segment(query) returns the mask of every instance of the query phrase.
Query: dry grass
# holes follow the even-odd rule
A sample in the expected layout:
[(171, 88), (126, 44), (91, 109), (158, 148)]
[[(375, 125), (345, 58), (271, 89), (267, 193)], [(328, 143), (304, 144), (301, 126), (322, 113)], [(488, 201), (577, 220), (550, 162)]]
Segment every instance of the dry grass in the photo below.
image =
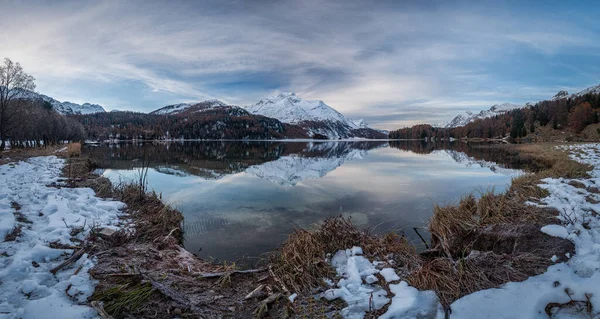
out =
[(492, 191), (480, 192), (479, 200), (472, 194), (461, 199), (458, 205), (436, 206), (428, 228), (432, 236), (432, 242), (433, 246), (444, 251), (448, 256), (470, 252), (468, 244), (461, 241), (476, 229), (489, 225), (503, 223), (538, 222), (547, 221), (548, 211), (533, 206), (527, 205), (526, 202), (538, 202), (542, 198), (547, 196), (548, 192), (538, 186), (543, 178), (554, 177), (576, 178), (587, 176), (587, 173), (591, 168), (570, 159), (565, 152), (555, 149), (553, 145), (528, 144), (515, 146), (523, 160), (533, 162), (535, 167), (541, 168), (538, 172), (523, 175), (514, 179), (509, 189), (504, 194), (496, 194)]
[(455, 260), (444, 257), (435, 258), (424, 261), (420, 268), (409, 275), (406, 279), (409, 284), (420, 290), (432, 290), (436, 292), (443, 306), (447, 308), (452, 302), (466, 295), (482, 290), (497, 287), (509, 281), (522, 281), (533, 275), (538, 274), (551, 264), (550, 259), (528, 254), (516, 255), (498, 255), (490, 252), (486, 252)]
[(407, 268), (417, 267), (419, 258), (414, 247), (405, 238), (395, 234), (388, 234), (384, 236), (373, 235), (367, 230), (360, 230), (353, 225), (351, 220), (340, 216), (327, 219), (316, 229), (312, 230), (300, 229), (296, 230), (272, 257), (271, 261), (276, 275), (291, 286), (296, 292), (308, 291), (323, 284), (322, 278), (331, 278), (335, 273), (332, 268), (325, 260), (327, 255), (345, 249), (355, 246), (361, 247), (366, 256), (381, 259), (391, 254), (396, 263)]
[(531, 162), (533, 167), (538, 168), (536, 172), (515, 178), (507, 191), (502, 194), (495, 194), (491, 191), (479, 193), (479, 200), (472, 194), (462, 198), (457, 205), (435, 206), (429, 226), (434, 250), (441, 252), (446, 257), (437, 257), (424, 260), (420, 268), (408, 276), (409, 283), (419, 289), (430, 289), (436, 292), (445, 306), (464, 295), (484, 289), (495, 287), (509, 281), (521, 281), (533, 275), (543, 272), (549, 265), (548, 258), (536, 255), (520, 253), (498, 255), (490, 251), (476, 258), (463, 258), (470, 254), (484, 227), (502, 224), (510, 225), (529, 224), (540, 225), (550, 223), (556, 213), (526, 204), (526, 202), (539, 202), (541, 198), (546, 197), (549, 193), (538, 186), (543, 178), (554, 177), (577, 178), (587, 176), (590, 167), (571, 160), (565, 152), (558, 150), (551, 144), (529, 144), (514, 146), (523, 160)]
[(73, 143), (69, 143), (67, 146), (67, 148), (66, 152), (68, 157), (79, 157), (81, 154), (81, 143), (77, 142)]
[(159, 195), (154, 192), (146, 193), (141, 194), (139, 186), (134, 184), (127, 184), (114, 188), (113, 193), (117, 199), (126, 203), (128, 212), (132, 219), (136, 220), (135, 227), (135, 236), (137, 241), (152, 241), (158, 238), (164, 238), (168, 236), (176, 239), (177, 243), (181, 244), (183, 240), (183, 233), (182, 229), (183, 215), (178, 211), (164, 204)]

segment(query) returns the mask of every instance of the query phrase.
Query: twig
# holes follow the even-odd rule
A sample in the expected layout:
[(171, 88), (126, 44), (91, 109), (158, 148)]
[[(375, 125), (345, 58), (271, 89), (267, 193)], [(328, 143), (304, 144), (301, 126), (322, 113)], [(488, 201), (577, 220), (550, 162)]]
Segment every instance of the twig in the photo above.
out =
[(280, 285), (284, 292), (288, 295), (290, 295), (290, 293), (289, 291), (283, 283), (275, 274), (272, 269), (272, 266), (269, 266), (268, 271), (269, 269), (269, 272), (275, 281)]
[(426, 248), (429, 249), (429, 246), (425, 240), (421, 235), (419, 232), (417, 227), (413, 227), (413, 229), (425, 245)]
[(84, 249), (80, 249), (80, 250), (74, 253), (70, 258), (66, 260), (62, 263), (56, 267), (50, 270), (51, 274), (55, 274), (63, 268), (77, 261), (84, 253)]
[(241, 274), (256, 273), (263, 272), (268, 270), (269, 269), (265, 267), (265, 268), (254, 269), (246, 270), (237, 270), (224, 272), (212, 273), (197, 273), (200, 277), (207, 278), (221, 277), (225, 275), (237, 274)]
[(98, 301), (92, 301), (91, 304), (92, 307), (97, 311), (101, 318), (106, 319), (113, 319), (113, 317), (108, 314), (104, 309), (102, 304)]
[(244, 300), (246, 300), (257, 297), (262, 291), (264, 287), (264, 285), (260, 284), (262, 285), (260, 285), (247, 295), (245, 296)]

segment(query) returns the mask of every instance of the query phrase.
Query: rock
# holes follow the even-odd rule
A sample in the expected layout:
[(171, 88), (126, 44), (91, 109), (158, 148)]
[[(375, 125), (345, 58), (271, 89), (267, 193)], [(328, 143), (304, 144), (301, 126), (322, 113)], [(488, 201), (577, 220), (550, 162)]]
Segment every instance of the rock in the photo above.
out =
[(114, 237), (117, 232), (117, 231), (111, 228), (104, 227), (100, 229), (100, 230), (98, 233), (99, 236), (104, 239), (109, 239), (114, 238)]

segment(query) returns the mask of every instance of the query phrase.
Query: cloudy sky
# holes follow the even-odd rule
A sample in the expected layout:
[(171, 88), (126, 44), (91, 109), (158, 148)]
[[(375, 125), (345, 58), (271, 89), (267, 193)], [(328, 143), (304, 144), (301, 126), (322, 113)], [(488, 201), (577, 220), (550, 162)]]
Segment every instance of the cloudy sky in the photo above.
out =
[(292, 91), (306, 99), (320, 99), (350, 117), (363, 118), (374, 127), (390, 129), (420, 123), (436, 123), (465, 110), (477, 111), (502, 102), (520, 103), (548, 98), (563, 88), (572, 92), (600, 83), (600, 5), (595, 1), (573, 3), (548, 1), (459, 2), (453, 1), (239, 1), (36, 1), (0, 0), (3, 14), (0, 20), (0, 55), (21, 63), (27, 72), (36, 77), (37, 91), (60, 100), (99, 103), (107, 109), (150, 111), (168, 104), (214, 98), (236, 105), (246, 105), (279, 91)]

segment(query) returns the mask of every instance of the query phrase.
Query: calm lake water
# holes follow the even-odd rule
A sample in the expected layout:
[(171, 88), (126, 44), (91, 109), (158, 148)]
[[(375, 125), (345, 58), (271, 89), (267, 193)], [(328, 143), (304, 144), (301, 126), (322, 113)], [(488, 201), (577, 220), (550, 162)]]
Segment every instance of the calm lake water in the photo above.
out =
[(92, 157), (103, 169), (103, 175), (115, 182), (137, 179), (142, 162), (149, 162), (148, 187), (162, 194), (165, 201), (183, 212), (185, 219), (185, 248), (205, 259), (237, 261), (247, 265), (255, 264), (265, 253), (277, 248), (296, 227), (311, 227), (327, 217), (341, 215), (351, 217), (354, 224), (360, 227), (373, 227), (375, 232), (402, 232), (417, 245), (422, 244), (413, 228), (426, 226), (434, 204), (455, 203), (460, 197), (474, 191), (493, 188), (501, 192), (520, 171), (492, 162), (506, 159), (496, 149), (473, 147), (463, 143), (440, 145), (411, 142), (216, 142), (204, 142), (118, 144), (84, 147), (84, 155)]

